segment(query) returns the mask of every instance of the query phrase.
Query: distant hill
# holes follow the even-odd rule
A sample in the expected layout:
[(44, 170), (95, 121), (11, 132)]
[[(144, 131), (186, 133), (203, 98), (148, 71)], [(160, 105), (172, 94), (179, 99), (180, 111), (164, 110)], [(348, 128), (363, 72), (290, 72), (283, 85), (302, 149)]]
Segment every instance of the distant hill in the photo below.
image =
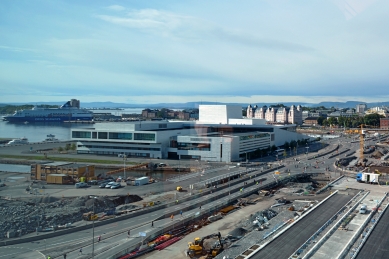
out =
[[(197, 108), (200, 104), (208, 105), (217, 104), (221, 104), (239, 105), (243, 107), (247, 107), (250, 103), (232, 103), (210, 102), (199, 101), (199, 102), (173, 103), (140, 104), (117, 103), (111, 102), (81, 102), (81, 106), (85, 108), (149, 108), (153, 109), (164, 108), (178, 109)], [(300, 105), (310, 107), (314, 107), (323, 106), (328, 108), (332, 107), (339, 108), (355, 108), (357, 104), (364, 103), (359, 101), (349, 101), (345, 102), (321, 102), (316, 104), (314, 103), (285, 102), (267, 103), (251, 103), (251, 105), (265, 106), (275, 105), (281, 103), (287, 106), (296, 105)], [(63, 105), (66, 101), (60, 102), (40, 102), (28, 103), (26, 104), (41, 105), (39, 104), (54, 105)], [(366, 103), (368, 107), (385, 106), (389, 106), (389, 102), (378, 102), (374, 103)], [(9, 103), (10, 104), (0, 104), (0, 108), (7, 105), (22, 105), (27, 103)]]

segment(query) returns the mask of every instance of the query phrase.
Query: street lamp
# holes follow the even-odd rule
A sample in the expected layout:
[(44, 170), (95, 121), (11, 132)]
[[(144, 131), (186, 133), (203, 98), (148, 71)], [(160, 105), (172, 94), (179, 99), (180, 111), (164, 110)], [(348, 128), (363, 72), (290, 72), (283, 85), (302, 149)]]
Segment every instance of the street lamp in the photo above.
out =
[(124, 169), (124, 179), (127, 180), (126, 175), (126, 169), (125, 171), (126, 168), (125, 163), (126, 159), (126, 155), (124, 153), (123, 155)]
[(290, 149), (290, 156), (292, 156), (291, 150), (291, 146), (289, 147)]
[(94, 218), (95, 212), (95, 199), (98, 197), (93, 197), (93, 207), (92, 222), (93, 229), (92, 234), (92, 258), (94, 258), (94, 224), (95, 216)]

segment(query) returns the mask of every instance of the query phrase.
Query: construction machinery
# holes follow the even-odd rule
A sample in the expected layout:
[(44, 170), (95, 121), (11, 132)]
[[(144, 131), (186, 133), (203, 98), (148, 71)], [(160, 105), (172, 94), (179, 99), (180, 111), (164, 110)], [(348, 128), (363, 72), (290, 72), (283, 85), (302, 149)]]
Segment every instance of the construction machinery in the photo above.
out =
[[(223, 245), (221, 241), (221, 236), (220, 232), (219, 232), (201, 238), (199, 237), (195, 238), (193, 243), (191, 242), (188, 243), (188, 247), (187, 254), (191, 258), (195, 257), (197, 255), (208, 255), (208, 258), (212, 258), (217, 256), (217, 255), (223, 251)], [(204, 241), (211, 238), (214, 238), (217, 237), (219, 242), (211, 247), (210, 249), (205, 249), (204, 246)]]
[(179, 192), (182, 192), (183, 190), (184, 189), (180, 186), (177, 186), (176, 190)]
[(94, 221), (98, 219), (98, 215), (94, 213), (91, 211), (87, 213), (85, 213), (83, 214), (82, 219), (88, 221)]

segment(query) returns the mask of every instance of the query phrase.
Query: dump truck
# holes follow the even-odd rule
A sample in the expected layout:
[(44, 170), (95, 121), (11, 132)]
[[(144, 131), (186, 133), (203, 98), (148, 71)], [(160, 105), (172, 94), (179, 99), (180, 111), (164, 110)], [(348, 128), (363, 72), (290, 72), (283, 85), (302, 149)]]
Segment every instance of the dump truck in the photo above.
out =
[[(192, 258), (193, 257), (197, 255), (208, 255), (208, 258), (216, 257), (217, 255), (223, 251), (223, 245), (221, 241), (221, 236), (220, 232), (203, 237), (203, 238), (198, 237), (194, 239), (194, 242), (189, 242), (188, 245), (187, 255)], [(214, 238), (217, 237), (219, 241), (218, 245), (215, 245), (210, 248), (212, 249), (208, 249), (208, 250), (204, 248), (204, 241), (207, 239)]]

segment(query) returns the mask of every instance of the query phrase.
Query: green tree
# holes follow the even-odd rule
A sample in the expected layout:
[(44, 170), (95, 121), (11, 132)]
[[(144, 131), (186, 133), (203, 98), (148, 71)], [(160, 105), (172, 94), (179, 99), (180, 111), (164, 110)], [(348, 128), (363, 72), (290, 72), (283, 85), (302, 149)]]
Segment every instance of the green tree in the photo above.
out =
[(285, 149), (288, 149), (290, 145), (289, 142), (285, 141), (284, 146)]
[(68, 142), (65, 146), (65, 150), (67, 151), (70, 150), (71, 146)]
[(74, 143), (72, 143), (71, 148), (71, 150), (76, 150), (76, 144)]
[(319, 125), (323, 125), (323, 121), (326, 119), (324, 117), (320, 116), (317, 120), (317, 121)]
[(64, 149), (61, 147), (59, 147), (58, 150), (58, 152), (62, 152)]
[(277, 147), (274, 145), (271, 146), (271, 150), (273, 153), (276, 149), (277, 151)]
[(370, 114), (365, 116), (364, 119), (364, 124), (374, 126), (379, 126), (380, 124), (380, 118), (384, 118), (384, 116), (374, 113), (375, 114)]

